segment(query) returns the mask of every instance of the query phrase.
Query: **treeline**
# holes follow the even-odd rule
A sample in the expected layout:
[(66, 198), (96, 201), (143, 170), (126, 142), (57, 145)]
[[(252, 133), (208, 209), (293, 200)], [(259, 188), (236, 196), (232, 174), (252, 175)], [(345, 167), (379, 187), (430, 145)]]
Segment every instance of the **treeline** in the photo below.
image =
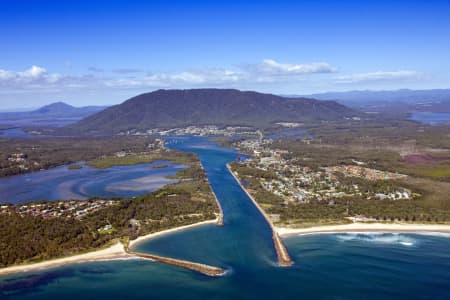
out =
[(280, 223), (292, 223), (296, 224), (309, 223), (315, 223), (335, 221), (342, 222), (347, 217), (360, 215), (380, 221), (399, 221), (429, 223), (450, 222), (450, 211), (426, 205), (423, 201), (417, 200), (368, 200), (355, 196), (335, 199), (333, 202), (312, 200), (308, 203), (302, 204), (298, 204), (290, 203), (286, 205), (280, 205), (275, 203), (266, 211), (271, 214), (280, 214)]
[(230, 165), (233, 170), (237, 171), (239, 175), (244, 176), (249, 176), (259, 178), (263, 178), (267, 180), (273, 180), (278, 178), (277, 174), (275, 172), (267, 170), (268, 171), (252, 167), (249, 167), (243, 164), (237, 163), (238, 162), (234, 162), (230, 164)]
[(288, 150), (290, 154), (282, 154), (283, 157), (290, 160), (294, 164), (311, 168), (313, 170), (317, 170), (322, 167), (333, 166), (344, 164), (354, 164), (354, 160), (362, 161), (366, 163), (366, 167), (395, 172), (401, 158), (398, 152), (382, 148), (376, 149), (377, 148), (370, 149), (353, 145), (345, 145), (306, 144), (300, 141), (290, 140), (285, 141), (277, 141), (271, 146), (275, 149), (281, 149)]
[(398, 191), (404, 190), (402, 183), (398, 181), (394, 180), (368, 180), (362, 177), (345, 176), (341, 173), (335, 173), (340, 183), (338, 187), (338, 191), (346, 192), (355, 192), (354, 185), (358, 186), (358, 191), (367, 194), (372, 194), (381, 193), (385, 194), (392, 193)]

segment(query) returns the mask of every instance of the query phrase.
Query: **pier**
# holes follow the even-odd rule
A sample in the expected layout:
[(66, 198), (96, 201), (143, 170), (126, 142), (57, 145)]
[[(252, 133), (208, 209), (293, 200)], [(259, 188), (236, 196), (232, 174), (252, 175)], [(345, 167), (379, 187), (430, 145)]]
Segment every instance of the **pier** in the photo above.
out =
[(203, 274), (209, 276), (221, 276), (225, 274), (225, 270), (221, 268), (208, 265), (199, 263), (192, 262), (184, 260), (176, 259), (149, 254), (129, 251), (126, 251), (131, 255), (138, 257), (171, 265), (195, 271)]

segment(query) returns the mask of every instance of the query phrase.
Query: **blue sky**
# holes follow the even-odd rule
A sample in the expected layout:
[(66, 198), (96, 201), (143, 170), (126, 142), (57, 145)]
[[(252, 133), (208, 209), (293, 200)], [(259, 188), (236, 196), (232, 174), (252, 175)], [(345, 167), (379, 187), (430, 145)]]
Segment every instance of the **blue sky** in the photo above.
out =
[(169, 1), (101, 1), (97, 0), (83, 1), (14, 1), (0, 0), (0, 109), (19, 107), (35, 107), (55, 101), (63, 101), (76, 105), (119, 103), (136, 94), (162, 88), (227, 87), (283, 94), (303, 94), (361, 89), (382, 90), (405, 88), (419, 89), (450, 88), (450, 1), (317, 1)]

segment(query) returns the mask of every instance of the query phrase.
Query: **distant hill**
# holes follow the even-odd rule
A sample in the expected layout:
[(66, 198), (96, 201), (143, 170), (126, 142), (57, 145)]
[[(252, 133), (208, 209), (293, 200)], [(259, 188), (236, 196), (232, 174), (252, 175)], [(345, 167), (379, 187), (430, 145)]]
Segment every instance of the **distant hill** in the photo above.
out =
[(420, 111), (443, 112), (450, 112), (450, 89), (415, 90), (405, 89), (400, 90), (386, 91), (359, 91), (337, 92), (332, 92), (308, 95), (305, 97), (311, 97), (322, 100), (334, 100), (340, 103), (359, 110), (368, 110), (392, 112), (393, 111), (406, 113)]
[(105, 109), (105, 106), (98, 106), (76, 107), (70, 105), (63, 102), (56, 102), (32, 111), (10, 112), (6, 112), (0, 113), (0, 124), (5, 124), (13, 126), (61, 126), (73, 123), (100, 111)]
[(54, 115), (69, 115), (73, 117), (77, 116), (84, 117), (89, 115), (100, 111), (105, 109), (105, 106), (97, 106), (75, 107), (70, 105), (63, 102), (57, 102), (42, 107), (29, 113), (33, 114)]
[(63, 102), (57, 102), (42, 107), (38, 109), (31, 112), (33, 114), (68, 114), (76, 112), (78, 109), (74, 107)]
[(301, 122), (342, 119), (343, 117), (357, 114), (352, 110), (333, 101), (322, 101), (304, 98), (287, 98), (269, 94), (265, 94), (249, 91), (244, 92), (232, 89), (191, 89), (189, 90), (159, 90), (149, 93), (142, 94), (132, 98), (119, 105), (113, 106), (67, 127), (67, 129), (78, 132), (99, 133), (112, 134), (133, 129), (143, 130), (153, 128), (172, 128), (193, 125), (215, 125), (224, 126), (228, 125), (243, 126), (269, 126), (276, 122)]

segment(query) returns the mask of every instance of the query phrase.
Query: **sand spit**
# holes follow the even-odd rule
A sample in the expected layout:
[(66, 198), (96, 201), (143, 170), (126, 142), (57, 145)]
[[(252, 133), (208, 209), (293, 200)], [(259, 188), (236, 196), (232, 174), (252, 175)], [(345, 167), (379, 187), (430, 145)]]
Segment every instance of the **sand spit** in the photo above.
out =
[(213, 224), (217, 223), (217, 219), (179, 227), (158, 232), (143, 236), (131, 241), (126, 248), (120, 241), (107, 248), (72, 256), (35, 263), (7, 267), (0, 269), (0, 275), (37, 271), (74, 264), (81, 263), (100, 261), (123, 259), (147, 259), (164, 263), (196, 271), (209, 276), (222, 276), (226, 271), (220, 268), (203, 264), (187, 261), (169, 258), (150, 254), (133, 252), (131, 248), (142, 241), (168, 234), (208, 224)]

